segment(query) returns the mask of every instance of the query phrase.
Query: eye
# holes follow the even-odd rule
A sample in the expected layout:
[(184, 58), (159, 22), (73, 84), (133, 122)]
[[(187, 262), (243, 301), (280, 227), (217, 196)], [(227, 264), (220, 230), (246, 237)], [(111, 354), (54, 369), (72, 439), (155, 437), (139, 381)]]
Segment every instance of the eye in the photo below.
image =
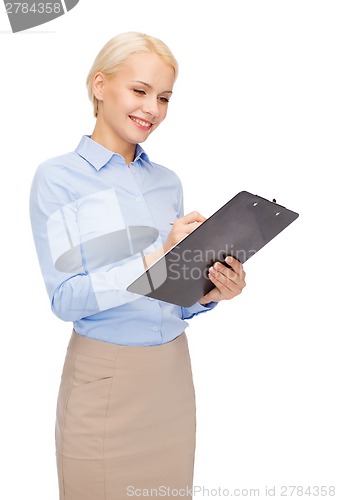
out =
[(166, 104), (169, 103), (169, 99), (164, 97), (158, 97), (158, 100), (161, 102)]
[(139, 95), (144, 95), (146, 94), (144, 90), (138, 89), (133, 89), (133, 92)]

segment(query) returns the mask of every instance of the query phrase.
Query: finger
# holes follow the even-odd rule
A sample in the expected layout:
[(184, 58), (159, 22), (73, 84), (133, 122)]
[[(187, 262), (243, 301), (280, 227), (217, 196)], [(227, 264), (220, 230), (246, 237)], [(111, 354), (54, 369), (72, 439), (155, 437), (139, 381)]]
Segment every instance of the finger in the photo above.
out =
[(232, 270), (242, 278), (244, 278), (246, 274), (241, 263), (238, 260), (231, 256), (227, 256), (225, 260), (226, 264), (230, 266)]
[(242, 273), (238, 274), (232, 269), (230, 269), (218, 262), (217, 261), (209, 270), (210, 275), (214, 277), (220, 284), (227, 288), (231, 290), (235, 290), (239, 287), (241, 289), (245, 287), (245, 272), (241, 269)]
[(189, 233), (193, 231), (199, 227), (204, 222), (199, 222), (195, 221), (185, 225), (186, 231)]
[(193, 222), (194, 223), (185, 224), (181, 224), (180, 228), (182, 232), (186, 235), (187, 235), (194, 231), (201, 223)]
[(240, 277), (238, 273), (231, 267), (229, 267), (219, 262), (217, 262), (210, 268), (214, 270), (215, 277), (216, 276), (220, 277), (220, 274), (233, 281), (237, 281)]
[(230, 280), (228, 280), (228, 286), (227, 286), (218, 280), (214, 275), (210, 274), (209, 277), (210, 281), (214, 284), (215, 288), (208, 294), (217, 293), (217, 301), (226, 300), (232, 298), (240, 293), (240, 290), (233, 290), (232, 287), (234, 288), (233, 283), (230, 284)]
[(210, 273), (209, 278), (221, 295), (222, 299), (221, 300), (225, 299), (229, 299), (241, 293), (245, 285), (244, 283), (236, 283), (231, 280), (220, 273), (220, 277), (214, 275)]
[(202, 223), (203, 222), (207, 219), (206, 218), (196, 211), (194, 211), (182, 217), (180, 220), (186, 224), (188, 224), (196, 222)]
[[(213, 265), (209, 270), (209, 277), (214, 284), (221, 290), (224, 287), (230, 289), (231, 289), (236, 286), (236, 284), (232, 278), (228, 276), (227, 277), (227, 273), (231, 271), (225, 267), (225, 274), (218, 270), (217, 271)], [(234, 275), (233, 271), (230, 272)]]

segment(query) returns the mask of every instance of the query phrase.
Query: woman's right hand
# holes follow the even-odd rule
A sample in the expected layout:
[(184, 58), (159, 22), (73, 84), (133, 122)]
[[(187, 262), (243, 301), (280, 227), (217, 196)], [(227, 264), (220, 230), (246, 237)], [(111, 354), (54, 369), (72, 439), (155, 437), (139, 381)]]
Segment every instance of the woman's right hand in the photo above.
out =
[(164, 245), (164, 250), (165, 254), (168, 251), (199, 226), (207, 219), (196, 211), (194, 211), (178, 219), (173, 223), (172, 228)]
[(158, 250), (144, 256), (144, 266), (146, 270), (149, 267), (167, 252), (201, 224), (207, 219), (196, 211), (194, 211), (178, 219), (172, 224), (172, 228), (163, 246)]

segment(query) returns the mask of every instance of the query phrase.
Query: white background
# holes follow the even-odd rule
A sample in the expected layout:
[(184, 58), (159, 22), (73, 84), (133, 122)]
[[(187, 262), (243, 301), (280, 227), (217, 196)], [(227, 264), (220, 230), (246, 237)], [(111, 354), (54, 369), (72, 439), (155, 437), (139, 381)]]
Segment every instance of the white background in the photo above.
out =
[(300, 218), (245, 264), (248, 285), (242, 295), (191, 321), (188, 332), (197, 398), (198, 420), (195, 485), (207, 488), (260, 488), (260, 496), (264, 496), (265, 486), (300, 485), (337, 485), (336, 384), (336, 230), (335, 187), (337, 112), (337, 5), (335, 1), (288, 0), (174, 1), (146, 0), (140, 1), (83, 0), (65, 16), (26, 32), (12, 34), (2, 5), (0, 14), (1, 94), (1, 282), (2, 286), (1, 373), (1, 454), (3, 458), (1, 490), (3, 499), (54, 500), (58, 499), (54, 446), (54, 417), (59, 380), (71, 327), (51, 314), (31, 235), (28, 206), (30, 184), (37, 165), (47, 158), (73, 150), (83, 134), (90, 134), (95, 123), (86, 93), (85, 77), (99, 49), (113, 36), (124, 31), (138, 30), (161, 38), (173, 49), (181, 68), (167, 120), (144, 146), (152, 159), (175, 170), (184, 182), (186, 213), (196, 208), (207, 217), (240, 190), (247, 190), (278, 202), (300, 213)]

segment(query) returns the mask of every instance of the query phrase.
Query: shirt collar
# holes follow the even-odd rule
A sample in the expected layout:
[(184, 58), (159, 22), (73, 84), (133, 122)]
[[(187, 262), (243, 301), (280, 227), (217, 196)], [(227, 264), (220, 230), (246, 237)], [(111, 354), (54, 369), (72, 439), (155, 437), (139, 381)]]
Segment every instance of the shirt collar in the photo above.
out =
[[(87, 135), (84, 135), (81, 140), (75, 151), (78, 154), (91, 164), (97, 170), (99, 170), (109, 162), (109, 161), (116, 153), (106, 148), (97, 142), (91, 139), (91, 137)], [(148, 164), (152, 165), (150, 161), (148, 156), (143, 149), (139, 144), (137, 144), (135, 153), (135, 157), (134, 161), (141, 159), (148, 163)]]

